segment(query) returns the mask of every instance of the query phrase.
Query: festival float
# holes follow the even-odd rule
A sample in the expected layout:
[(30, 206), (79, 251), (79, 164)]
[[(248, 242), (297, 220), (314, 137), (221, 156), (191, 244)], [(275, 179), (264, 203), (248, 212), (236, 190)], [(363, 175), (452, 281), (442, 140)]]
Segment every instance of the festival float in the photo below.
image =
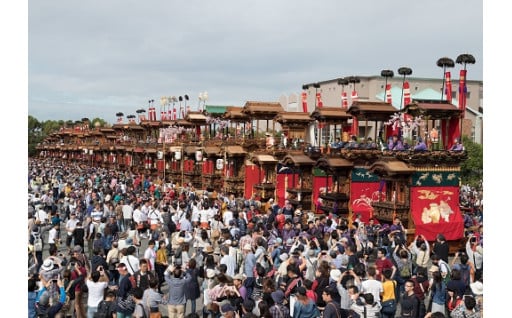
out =
[[(439, 233), (443, 233), (454, 250), (460, 247), (458, 241), (464, 237), (463, 221), (459, 207), (460, 164), (467, 159), (467, 152), (450, 150), (454, 141), (461, 136), (461, 124), (465, 111), (464, 93), (456, 105), (452, 104), (450, 74), (446, 70), (452, 63), (444, 58), (438, 61), (438, 66), (443, 67), (443, 93), (445, 84), (447, 96), (437, 100), (412, 99), (406, 78), (413, 71), (405, 66), (397, 71), (403, 77), (401, 102), (398, 109), (392, 104), (388, 78), (393, 76), (393, 71), (385, 70), (381, 74), (386, 80), (384, 102), (360, 100), (356, 92), (357, 77), (351, 76), (338, 81), (341, 86), (352, 84), (350, 103), (346, 91), (342, 92), (341, 105), (324, 105), (320, 91), (315, 93), (315, 107), (311, 113), (307, 112), (307, 98), (302, 94), (302, 112), (287, 112), (278, 102), (249, 101), (243, 106), (213, 106), (204, 104), (200, 110), (192, 111), (187, 97), (161, 97), (160, 119), (153, 100), (149, 100), (146, 118), (144, 108), (137, 110), (138, 117), (121, 113), (116, 113), (117, 122), (108, 128), (94, 127), (81, 122), (69, 127), (64, 127), (49, 136), (38, 147), (40, 157), (79, 162), (85, 166), (102, 167), (131, 172), (143, 178), (149, 177), (165, 186), (171, 182), (177, 187), (187, 187), (202, 191), (232, 194), (247, 200), (252, 198), (265, 202), (272, 198), (282, 206), (287, 199), (295, 208), (318, 215), (335, 215), (352, 221), (357, 216), (366, 223), (371, 217), (379, 223), (392, 223), (395, 217), (399, 217), (406, 229), (410, 241), (416, 235), (423, 235), (430, 241)], [(409, 150), (389, 150), (387, 144), (394, 136), (411, 145)], [(463, 90), (466, 73), (465, 64), (475, 60), (467, 56), (456, 62), (464, 64), (459, 85)], [(422, 138), (427, 149), (416, 151), (412, 148)], [(375, 128), (371, 137), (367, 129), (370, 125)]]

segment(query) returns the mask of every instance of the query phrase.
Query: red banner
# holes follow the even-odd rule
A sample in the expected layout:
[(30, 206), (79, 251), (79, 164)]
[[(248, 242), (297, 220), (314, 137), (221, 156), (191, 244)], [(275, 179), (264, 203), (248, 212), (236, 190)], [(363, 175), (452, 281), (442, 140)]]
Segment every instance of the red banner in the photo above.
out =
[[(380, 182), (351, 182), (351, 188), (350, 201), (352, 208), (354, 219), (356, 216), (356, 214), (361, 214), (361, 221), (367, 223), (372, 216), (373, 218), (373, 208), (370, 204), (375, 201), (379, 201), (379, 192)], [(384, 186), (380, 193), (381, 200), (385, 200), (386, 191)]]
[(452, 89), (451, 78), (451, 74), (450, 72), (446, 72), (445, 74), (446, 82), (446, 99), (451, 105), (452, 99)]
[(352, 119), (352, 125), (351, 134), (357, 137), (358, 135), (358, 121), (357, 117), (353, 116)]
[(244, 186), (245, 184), (244, 198), (249, 199), (250, 199), (254, 191), (253, 186), (254, 185), (260, 183), (260, 170), (258, 166), (256, 165), (246, 165), (245, 168), (245, 181)]
[(466, 70), (460, 70), (459, 89), (459, 97), (458, 102), (459, 110), (460, 108), (462, 114), (462, 118), (464, 118), (465, 114), (466, 102), (466, 95), (467, 91), (466, 82)]
[(410, 85), (409, 84), (407, 81), (404, 81), (403, 85), (403, 89), (404, 101), (403, 100), (404, 107), (411, 103)]
[(447, 240), (456, 240), (464, 237), (464, 224), (458, 204), (459, 200), (459, 187), (413, 187), (411, 190), (411, 209), (412, 217), (416, 230), (416, 235), (424, 235), (428, 241), (434, 241), (437, 234), (441, 233), (445, 236)]
[(307, 100), (307, 93), (305, 92), (303, 92), (301, 96), (302, 96), (302, 108), (304, 113), (308, 113)]
[(392, 84), (388, 83), (385, 88), (386, 99), (386, 103), (392, 104), (392, 98), (391, 89), (391, 85)]
[(276, 186), (276, 190), (277, 202), (280, 206), (284, 206), (284, 202), (286, 197), (287, 197), (286, 189), (289, 189), (294, 188), (298, 185), (299, 175), (297, 174), (292, 174), (280, 173), (278, 174), (277, 175)]
[(322, 97), (321, 99), (321, 94), (322, 93), (318, 92), (316, 94), (317, 103), (317, 107), (320, 108), (324, 107), (323, 106)]
[(343, 109), (347, 109), (348, 107), (348, 99), (347, 94), (344, 90), (342, 93), (342, 107)]

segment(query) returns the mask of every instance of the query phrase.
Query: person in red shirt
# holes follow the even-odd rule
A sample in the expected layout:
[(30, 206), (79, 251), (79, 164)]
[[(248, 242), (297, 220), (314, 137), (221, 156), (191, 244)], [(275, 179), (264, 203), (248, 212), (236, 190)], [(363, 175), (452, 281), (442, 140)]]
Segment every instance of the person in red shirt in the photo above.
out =
[(286, 218), (284, 214), (283, 213), (282, 209), (279, 209), (276, 217), (277, 227), (281, 233), (283, 229), (286, 222)]
[(384, 281), (384, 277), (382, 274), (384, 270), (384, 269), (388, 268), (392, 270), (392, 274), (391, 277), (395, 277), (394, 276), (396, 272), (396, 267), (390, 259), (386, 256), (386, 252), (387, 252), (385, 248), (379, 248), (377, 252), (377, 258), (375, 262), (376, 272), (376, 280), (383, 281)]

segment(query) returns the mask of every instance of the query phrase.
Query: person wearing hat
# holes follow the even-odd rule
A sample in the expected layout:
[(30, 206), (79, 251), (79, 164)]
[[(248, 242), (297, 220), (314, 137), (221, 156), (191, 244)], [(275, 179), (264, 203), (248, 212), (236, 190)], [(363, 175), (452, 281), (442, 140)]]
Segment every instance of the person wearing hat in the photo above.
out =
[(243, 284), (244, 280), (244, 276), (241, 274), (236, 274), (233, 278), (233, 283), (234, 285), (237, 289), (241, 297), (245, 300), (247, 299), (247, 289)]
[(483, 284), (481, 280), (478, 280), (470, 284), (471, 291), (476, 301), (476, 307), (475, 307), (477, 311), (483, 311)]
[(290, 312), (288, 307), (283, 304), (285, 297), (284, 293), (281, 289), (277, 289), (277, 290), (271, 293), (271, 297), (274, 303), (269, 309), (269, 310), (272, 315), (272, 317), (288, 317), (290, 316)]
[(244, 285), (247, 291), (247, 295), (251, 295), (255, 284), (254, 269), (256, 266), (256, 258), (253, 252), (252, 247), (250, 243), (243, 244), (242, 250), (244, 258), (243, 263), (243, 273), (245, 276)]

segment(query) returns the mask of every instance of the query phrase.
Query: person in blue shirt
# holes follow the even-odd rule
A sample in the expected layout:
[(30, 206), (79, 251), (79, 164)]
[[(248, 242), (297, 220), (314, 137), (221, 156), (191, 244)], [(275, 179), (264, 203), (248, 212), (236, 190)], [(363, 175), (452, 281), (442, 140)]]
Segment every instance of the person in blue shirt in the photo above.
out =
[[(36, 311), (38, 315), (46, 314), (48, 318), (53, 318), (60, 311), (64, 304), (66, 300), (66, 293), (63, 282), (60, 277), (56, 280), (45, 281), (44, 278), (41, 279), (43, 286), (39, 291), (36, 297), (35, 302)], [(58, 301), (50, 305), (50, 294), (49, 289), (55, 287), (51, 285), (54, 284), (56, 283), (59, 290), (59, 296)]]

